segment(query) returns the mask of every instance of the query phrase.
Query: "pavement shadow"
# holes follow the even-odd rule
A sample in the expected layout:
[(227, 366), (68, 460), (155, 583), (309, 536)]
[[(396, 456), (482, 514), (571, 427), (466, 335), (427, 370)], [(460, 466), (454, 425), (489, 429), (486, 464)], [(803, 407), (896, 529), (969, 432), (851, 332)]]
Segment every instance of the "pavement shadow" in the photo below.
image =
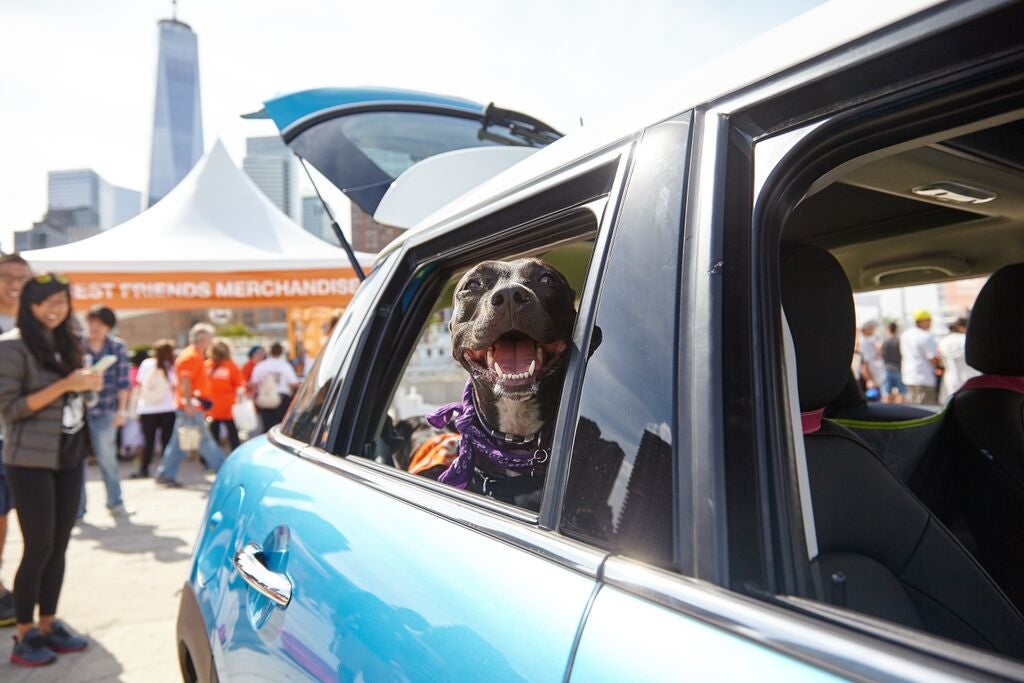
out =
[(85, 521), (78, 523), (78, 533), (73, 536), (73, 541), (88, 540), (96, 541), (101, 548), (113, 552), (127, 554), (151, 553), (158, 562), (176, 562), (190, 559), (190, 544), (175, 536), (162, 536), (158, 533), (156, 525), (134, 523), (128, 518), (117, 518), (113, 527), (97, 527)]
[[(78, 683), (123, 682), (124, 668), (114, 655), (95, 639), (89, 637), (89, 646), (83, 652), (60, 655), (55, 663), (43, 667), (29, 668), (9, 663), (10, 654), (13, 647), (13, 640), (7, 640), (0, 647), (0, 681), (7, 683), (61, 683), (72, 681)], [(14, 634), (14, 628), (0, 629), (0, 641), (4, 641), (5, 636)]]

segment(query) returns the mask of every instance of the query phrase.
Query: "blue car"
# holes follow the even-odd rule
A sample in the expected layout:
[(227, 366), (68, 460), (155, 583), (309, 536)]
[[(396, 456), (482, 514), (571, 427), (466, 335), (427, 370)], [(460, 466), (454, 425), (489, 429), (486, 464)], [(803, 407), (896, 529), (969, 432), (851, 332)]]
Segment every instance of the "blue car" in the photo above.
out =
[[(1024, 5), (984, 1), (825, 5), (665, 92), (666, 106), (620, 125), (567, 135), (511, 112), (497, 123), (467, 104), (458, 115), (489, 143), (537, 147), (537, 151), (425, 218), (382, 251), (295, 397), (283, 423), (234, 452), (216, 478), (182, 595), (176, 636), (185, 681), (271, 681), (1024, 680), (1024, 487), (1021, 483), (1024, 305)], [(530, 502), (441, 483), (422, 467), (451, 465), (453, 454), (422, 419), (460, 397), (468, 375), (453, 359), (450, 325), (463, 276), (480, 261), (536, 257), (560, 271), (575, 294), (576, 315), (541, 478)], [(989, 278), (973, 303), (966, 358), (980, 373), (942, 406), (865, 400), (850, 370), (856, 332), (854, 294), (978, 278)], [(400, 166), (363, 180), (323, 174), (372, 212), (396, 178), (429, 155), (409, 153)], [(327, 120), (349, 140), (351, 101), (279, 115), (284, 128)], [(424, 102), (398, 102), (395, 96), (358, 104), (358, 111), (414, 111)]]

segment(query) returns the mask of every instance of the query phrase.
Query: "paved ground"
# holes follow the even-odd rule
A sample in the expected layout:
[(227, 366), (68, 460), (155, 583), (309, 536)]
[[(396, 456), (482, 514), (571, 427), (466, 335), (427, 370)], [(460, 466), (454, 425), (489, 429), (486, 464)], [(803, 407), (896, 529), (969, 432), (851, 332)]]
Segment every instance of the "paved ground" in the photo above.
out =
[[(82, 653), (63, 655), (55, 664), (33, 670), (9, 664), (13, 627), (0, 629), (0, 682), (13, 683), (136, 681), (150, 683), (181, 681), (175, 647), (174, 630), (181, 587), (187, 575), (189, 557), (203, 511), (211, 476), (203, 474), (197, 463), (185, 462), (180, 477), (188, 488), (175, 490), (159, 487), (151, 480), (127, 480), (131, 467), (122, 463), (122, 487), (127, 506), (137, 512), (127, 520), (114, 520), (105, 509), (105, 492), (97, 467), (90, 467), (87, 489), (88, 510), (83, 524), (74, 531), (68, 550), (66, 575), (57, 616), (91, 639), (90, 647)], [(23, 549), (15, 513), (11, 513), (9, 535), (0, 574), (9, 588)]]

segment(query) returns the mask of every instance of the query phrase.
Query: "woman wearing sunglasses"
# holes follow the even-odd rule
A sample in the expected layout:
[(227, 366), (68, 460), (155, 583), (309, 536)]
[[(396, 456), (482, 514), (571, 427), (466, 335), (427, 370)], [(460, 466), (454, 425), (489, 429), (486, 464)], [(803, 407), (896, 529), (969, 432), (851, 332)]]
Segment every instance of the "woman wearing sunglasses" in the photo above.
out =
[[(71, 311), (70, 287), (66, 278), (47, 272), (29, 280), (22, 290), (16, 328), (0, 336), (0, 416), (7, 432), (2, 455), (24, 542), (23, 558), (15, 576), (14, 591), (17, 628), (16, 643), (11, 656), (11, 662), (30, 667), (54, 662), (57, 654), (85, 649), (87, 641), (69, 631), (55, 616), (65, 565), (65, 553), (79, 503), (83, 472), (81, 464), (86, 451), (88, 436), (85, 426), (84, 392), (97, 391), (102, 388), (102, 375), (83, 370), (80, 338)], [(39, 608), (38, 627), (33, 619), (37, 604)]]

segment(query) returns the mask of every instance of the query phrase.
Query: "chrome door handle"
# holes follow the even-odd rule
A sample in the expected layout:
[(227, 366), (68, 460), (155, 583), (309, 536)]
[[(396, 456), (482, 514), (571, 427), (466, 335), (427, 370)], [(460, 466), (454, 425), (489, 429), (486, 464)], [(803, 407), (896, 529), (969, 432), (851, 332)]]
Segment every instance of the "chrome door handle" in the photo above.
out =
[(283, 608), (289, 604), (292, 593), (292, 582), (285, 574), (272, 571), (265, 566), (261, 558), (262, 548), (254, 542), (250, 542), (237, 552), (234, 558), (234, 566), (244, 581), (255, 590)]

